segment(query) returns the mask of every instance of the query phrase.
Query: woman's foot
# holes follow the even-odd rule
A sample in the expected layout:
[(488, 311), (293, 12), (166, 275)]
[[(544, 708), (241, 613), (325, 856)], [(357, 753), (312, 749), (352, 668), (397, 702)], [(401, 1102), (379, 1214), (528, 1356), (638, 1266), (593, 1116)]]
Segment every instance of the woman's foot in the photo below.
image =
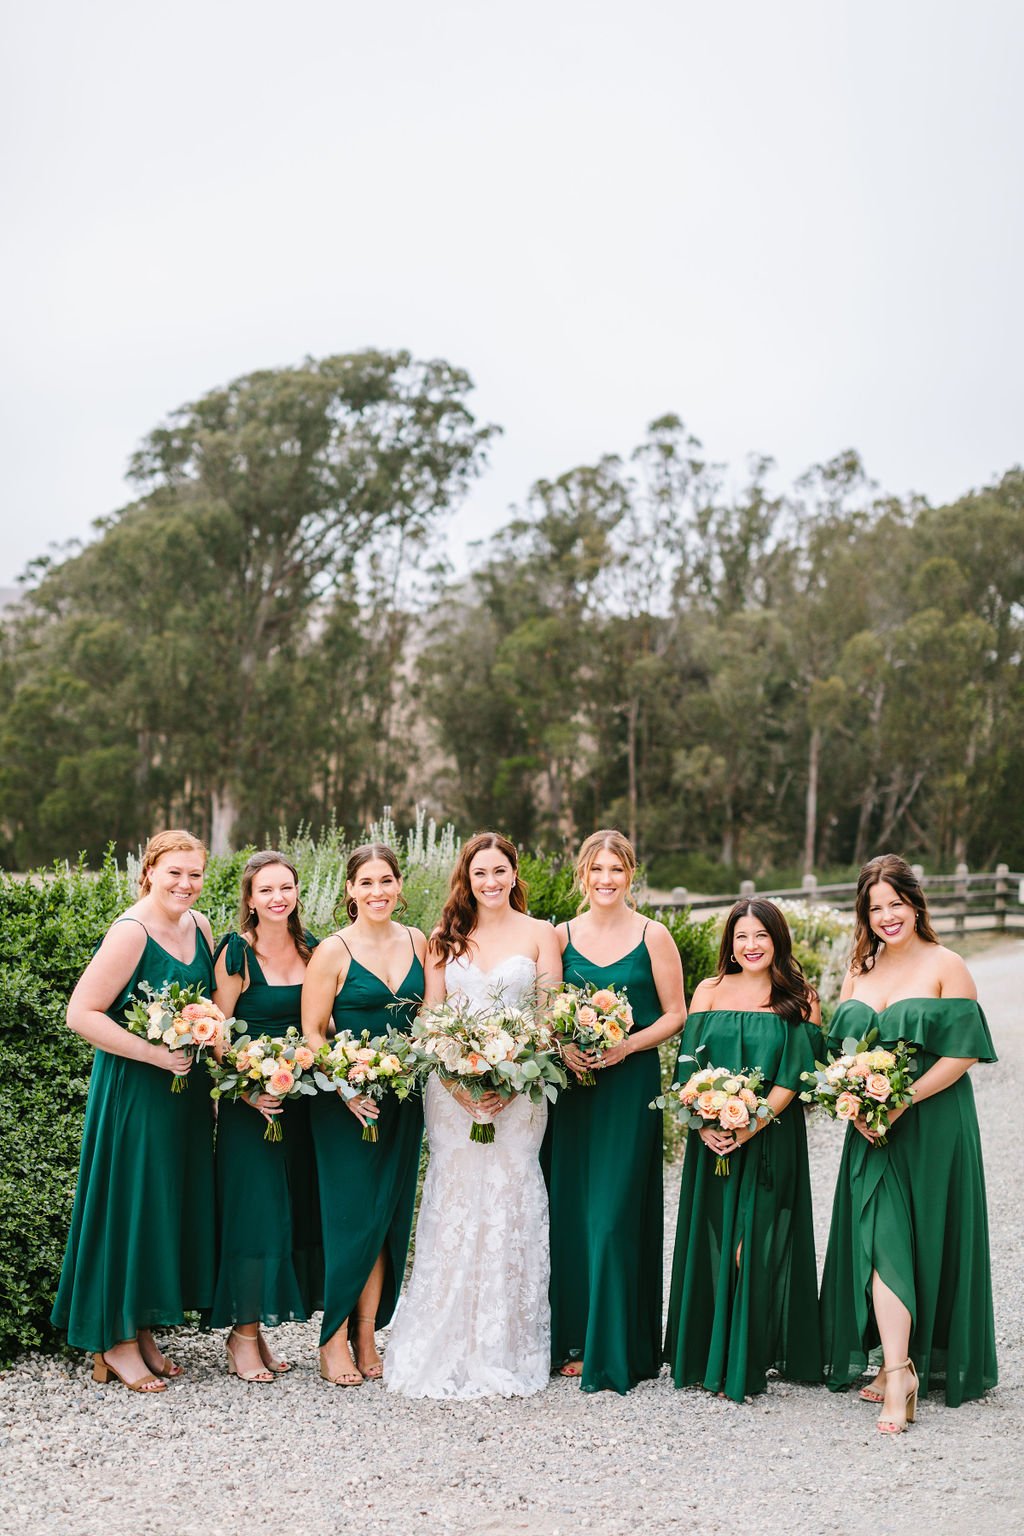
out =
[(229, 1373), (234, 1374), (247, 1383), (269, 1383), (275, 1380), (274, 1373), (264, 1365), (259, 1345), (258, 1328), (247, 1332), (236, 1326), (230, 1332), (226, 1341), (226, 1350)]
[(288, 1372), (291, 1367), (289, 1362), (274, 1357), (261, 1328), (258, 1334), (258, 1343), (261, 1359), (264, 1366), (273, 1372), (280, 1374)]
[(339, 1331), (319, 1352), (321, 1377), (333, 1385), (355, 1387), (363, 1384), (364, 1378), (353, 1362), (347, 1333)]
[(155, 1376), (167, 1379), (176, 1379), (184, 1374), (183, 1368), (164, 1355), (158, 1347), (151, 1331), (139, 1329), (138, 1342), (140, 1351), (149, 1371)]
[(141, 1352), (137, 1338), (120, 1342), (109, 1349), (94, 1356), (93, 1379), (104, 1383), (113, 1375), (132, 1390), (148, 1393), (154, 1393), (166, 1390), (166, 1383), (156, 1379), (149, 1368)]
[(558, 1375), (569, 1378), (577, 1378), (581, 1377), (583, 1370), (583, 1361), (571, 1360), (564, 1363), (559, 1367)]
[(377, 1348), (375, 1334), (376, 1318), (355, 1314), (353, 1320), (355, 1327), (354, 1354), (357, 1368), (364, 1378), (370, 1380), (381, 1379), (383, 1372), (383, 1364)]
[(876, 1426), (880, 1432), (890, 1434), (902, 1433), (915, 1418), (918, 1387), (918, 1377), (910, 1359), (896, 1366), (884, 1368), (885, 1388), (882, 1411)]

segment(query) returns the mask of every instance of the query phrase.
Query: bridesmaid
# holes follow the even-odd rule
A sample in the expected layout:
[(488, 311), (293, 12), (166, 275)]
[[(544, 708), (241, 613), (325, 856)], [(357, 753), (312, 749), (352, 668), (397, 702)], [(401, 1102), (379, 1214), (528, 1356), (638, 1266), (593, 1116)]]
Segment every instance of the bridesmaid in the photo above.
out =
[[(312, 1129), (319, 1179), (326, 1270), (319, 1374), (332, 1385), (356, 1386), (383, 1375), (374, 1335), (392, 1316), (403, 1278), (413, 1216), (423, 1122), (421, 1100), (415, 1095), (400, 1103), (389, 1095), (379, 1106), (370, 1098), (323, 1094), (311, 1102)], [(423, 997), (426, 940), (420, 931), (392, 920), (403, 886), (395, 852), (383, 844), (369, 844), (356, 849), (348, 860), (345, 891), (348, 927), (321, 942), (310, 961), (303, 988), (302, 1015), (305, 1038), (315, 1052), (325, 1041), (331, 1026), (376, 1035), (399, 1029), (408, 1032)], [(378, 1142), (363, 1142), (361, 1130), (371, 1120), (377, 1120)], [(354, 1338), (349, 1337), (349, 1320), (355, 1323)]]
[(640, 1380), (658, 1376), (661, 1364), (663, 1197), (661, 1120), (647, 1108), (660, 1091), (658, 1044), (680, 1031), (686, 1016), (680, 955), (666, 927), (635, 912), (630, 893), (637, 866), (634, 850), (622, 833), (604, 830), (593, 833), (581, 846), (575, 867), (583, 915), (558, 927), (566, 983), (625, 989), (635, 1018), (634, 1028), (623, 1044), (600, 1056), (565, 1045), (563, 1056), (577, 1075), (589, 1066), (600, 1070), (593, 1088), (574, 1087), (559, 1099), (551, 1115), (547, 1153), (551, 1223), (552, 1359), (563, 1375), (580, 1378), (583, 1391), (610, 1389), (624, 1394)]
[(882, 854), (865, 864), (858, 879), (853, 957), (830, 1028), (830, 1045), (839, 1050), (844, 1036), (865, 1037), (874, 1027), (877, 1047), (892, 1047), (899, 1039), (915, 1045), (913, 1104), (892, 1114), (892, 1133), (882, 1145), (859, 1119), (848, 1128), (837, 1183), (821, 1295), (825, 1373), (832, 1390), (844, 1389), (864, 1371), (870, 1351), (880, 1343), (883, 1363), (877, 1388), (864, 1387), (860, 1397), (883, 1405), (877, 1428), (884, 1433), (901, 1433), (915, 1414), (917, 1394), (943, 1381), (949, 1407), (981, 1396), (997, 1381), (986, 1200), (980, 1139), (969, 1068), (997, 1060), (971, 975), (961, 958), (940, 944), (930, 922), (923, 890), (909, 865), (896, 854)]
[(213, 968), (209, 922), (191, 909), (202, 888), (206, 858), (205, 846), (188, 832), (168, 829), (150, 838), (143, 856), (139, 900), (111, 926), (72, 993), (67, 1009), (67, 1026), (97, 1047), (91, 1076), (75, 1202), (52, 1321), (74, 1347), (94, 1352), (94, 1379), (103, 1383), (114, 1377), (136, 1392), (159, 1392), (182, 1371), (157, 1348), (152, 1330), (184, 1323), (186, 1312), (208, 1308), (213, 1295), (214, 1223), (212, 1172), (213, 1115), (204, 1070), (179, 1094), (172, 1093), (170, 1077), (190, 1074), (191, 1056), (134, 1035), (124, 1027), (124, 1013), (144, 980), (155, 990), (170, 982), (212, 990)]
[[(820, 1024), (819, 1003), (793, 955), (789, 927), (780, 909), (768, 900), (744, 900), (732, 907), (723, 932), (716, 975), (701, 982), (694, 994), (682, 1042), (677, 1077), (684, 1082), (697, 1065), (760, 1070), (766, 1086), (761, 1090), (777, 1118), (730, 1133), (709, 1127), (688, 1136), (683, 1168), (665, 1347), (676, 1388), (697, 1384), (737, 1401), (765, 1390), (768, 1368), (801, 1382), (822, 1380), (817, 1318), (817, 1281), (805, 1123), (801, 1105), (790, 1107), (801, 1086), (801, 1072), (814, 1070), (814, 1045), (807, 1023)], [(713, 1155), (729, 1154), (729, 1177), (716, 1177)]]
[[(289, 1365), (273, 1357), (259, 1325), (304, 1318), (322, 1301), (322, 1265), (317, 1194), (308, 1100), (300, 1099), (284, 1104), (263, 1094), (253, 1103), (240, 1100), (219, 1103), (215, 1160), (218, 1239), (217, 1275), (210, 1325), (232, 1328), (226, 1343), (228, 1370), (247, 1382), (269, 1382)], [(282, 1036), (290, 1026), (300, 1027), (302, 982), (316, 940), (302, 926), (296, 868), (280, 852), (269, 850), (252, 854), (242, 872), (239, 932), (226, 934), (215, 952), (216, 1002), (227, 1015), (238, 1015), (251, 1035)], [(264, 1139), (265, 1118), (285, 1112), (283, 1140), (271, 1143)], [(253, 1218), (253, 1197), (258, 1197), (259, 1215)]]

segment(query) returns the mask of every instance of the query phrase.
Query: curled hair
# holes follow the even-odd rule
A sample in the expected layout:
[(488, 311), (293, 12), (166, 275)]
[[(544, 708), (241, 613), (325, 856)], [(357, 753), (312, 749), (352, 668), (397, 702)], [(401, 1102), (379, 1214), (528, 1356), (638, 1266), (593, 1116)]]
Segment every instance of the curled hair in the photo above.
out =
[(901, 856), (886, 852), (867, 861), (859, 872), (855, 901), (855, 934), (850, 969), (855, 974), (868, 972), (873, 968), (882, 940), (872, 931), (869, 914), (872, 887), (882, 882), (889, 884), (915, 911), (915, 931), (926, 942), (938, 944), (939, 940), (931, 924), (925, 896), (919, 880), (907, 862)]
[(518, 856), (514, 845), (503, 835), (491, 832), (475, 834), (461, 849), (450, 879), (449, 893), (437, 928), (430, 938), (430, 946), (442, 961), (459, 957), (467, 951), (470, 937), (477, 921), (477, 903), (471, 888), (470, 869), (478, 853), (494, 848), (507, 859), (515, 877), (510, 892), (509, 902), (513, 910), (522, 913), (527, 912), (527, 889), (518, 872)]
[(620, 831), (613, 829), (603, 829), (594, 832), (584, 840), (578, 852), (574, 868), (574, 885), (581, 897), (576, 911), (581, 912), (588, 906), (587, 883), (591, 869), (599, 853), (606, 849), (613, 853), (623, 865), (629, 878), (629, 887), (626, 894), (626, 903), (635, 910), (636, 903), (632, 893), (632, 887), (638, 866), (636, 853), (630, 841)]
[[(360, 846), (353, 850), (347, 861), (345, 881), (345, 892), (335, 908), (334, 915), (340, 926), (339, 909), (343, 908), (344, 915), (349, 923), (354, 922), (358, 914), (358, 905), (354, 898), (348, 897), (347, 890), (348, 885), (354, 882), (359, 869), (369, 862), (376, 860), (384, 862), (401, 885), (402, 879), (401, 869), (396, 855), (390, 847), (381, 843), (369, 843)], [(400, 894), (397, 910), (403, 914), (407, 909), (407, 904)]]
[[(290, 860), (277, 850), (270, 849), (257, 852), (250, 856), (242, 872), (240, 896), (239, 931), (243, 936), (247, 935), (255, 953), (259, 955), (258, 938), (258, 916), (251, 904), (253, 883), (256, 876), (260, 871), (274, 865), (280, 865), (290, 871), (298, 891), (299, 879), (297, 870)], [(307, 964), (312, 952), (307, 939), (301, 915), (301, 902), (297, 899), (295, 908), (288, 914), (287, 925), (289, 934), (299, 955)]]
[(733, 940), (738, 921), (745, 916), (751, 916), (765, 928), (771, 939), (774, 951), (769, 972), (770, 990), (769, 1008), (788, 1023), (795, 1025), (810, 1018), (812, 1004), (816, 999), (816, 994), (805, 977), (801, 965), (793, 954), (791, 933), (785, 917), (779, 907), (765, 898), (740, 899), (731, 909), (726, 919), (719, 951), (717, 977), (736, 974), (741, 968), (733, 953)]
[(177, 851), (200, 853), (205, 867), (208, 856), (207, 850), (203, 842), (192, 834), (182, 829), (161, 830), (150, 837), (143, 852), (139, 884), (140, 895), (145, 896), (151, 888), (151, 871), (163, 855)]

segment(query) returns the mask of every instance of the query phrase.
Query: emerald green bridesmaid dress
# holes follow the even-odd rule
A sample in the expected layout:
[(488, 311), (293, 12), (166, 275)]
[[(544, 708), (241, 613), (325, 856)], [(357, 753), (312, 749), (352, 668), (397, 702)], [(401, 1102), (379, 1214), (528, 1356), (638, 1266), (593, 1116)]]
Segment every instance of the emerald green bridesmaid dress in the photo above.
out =
[[(338, 1094), (322, 1093), (311, 1104), (312, 1129), (319, 1179), (325, 1267), (321, 1345), (329, 1340), (352, 1313), (379, 1254), (385, 1253), (386, 1269), (376, 1325), (381, 1328), (390, 1320), (401, 1289), (412, 1225), (423, 1128), (422, 1101), (416, 1094), (401, 1102), (388, 1093), (380, 1105), (377, 1142), (362, 1141), (362, 1126)], [(378, 1035), (397, 1030), (408, 1032), (423, 997), (425, 977), (410, 936), (411, 963), (397, 993), (352, 955), (344, 984), (335, 1001), (332, 1014), (337, 1030)]]
[[(949, 1407), (981, 1396), (997, 1381), (986, 1196), (980, 1136), (970, 1076), (966, 1072), (957, 1082), (903, 1113), (883, 1146), (873, 1146), (852, 1127), (848, 1127), (836, 1187), (821, 1297), (825, 1377), (832, 1390), (844, 1389), (862, 1373), (879, 1339), (871, 1302), (871, 1280), (874, 1269), (911, 1312), (910, 1350), (924, 1395), (941, 1383)], [(942, 1057), (973, 1058), (988, 1064), (997, 1060), (984, 1013), (973, 999), (901, 999), (877, 1013), (858, 998), (842, 1003), (831, 1020), (829, 1047), (838, 1053), (844, 1037), (864, 1038), (873, 1027), (879, 1032), (873, 1045), (892, 1047), (899, 1039), (917, 1045), (913, 1071), (918, 1077)]]
[[(570, 1087), (551, 1108), (542, 1163), (548, 1180), (550, 1213), (552, 1364), (582, 1359), (581, 1389), (588, 1392), (607, 1389), (625, 1394), (639, 1381), (659, 1375), (661, 1363), (663, 1196), (661, 1120), (647, 1106), (660, 1091), (659, 1053), (655, 1048), (630, 1055), (617, 1065), (596, 1071), (594, 1087), (580, 1087), (570, 1076)], [(662, 1013), (645, 939), (612, 965), (599, 966), (575, 949), (570, 933), (563, 957), (563, 975), (567, 984), (612, 987), (627, 994), (638, 1031), (650, 1026)]]
[[(215, 1161), (217, 1210), (217, 1274), (210, 1326), (220, 1327), (259, 1321), (268, 1326), (292, 1319), (304, 1319), (322, 1304), (323, 1258), (316, 1173), (308, 1097), (288, 1101), (281, 1113), (282, 1141), (265, 1141), (266, 1120), (250, 1106), (237, 1101), (218, 1101)], [(221, 940), (213, 959), (224, 953), (227, 973), (249, 978), (235, 1005), (235, 1017), (245, 1021), (249, 1035), (281, 1037), (291, 1025), (301, 1030), (301, 984), (269, 985), (254, 950), (238, 933), (230, 933)], [(318, 941), (306, 933), (311, 948)]]
[[(97, 1050), (91, 1073), (77, 1186), (65, 1256), (51, 1320), (73, 1347), (98, 1353), (135, 1336), (138, 1330), (183, 1324), (186, 1313), (210, 1307), (214, 1276), (213, 1116), (205, 1067), (194, 1064), (184, 1091), (173, 1093), (171, 1075), (157, 1066)], [(186, 987), (201, 983), (207, 996), (213, 991), (213, 961), (207, 941), (195, 922), (195, 954), (187, 964), (170, 955), (146, 930), (146, 944), (128, 983), (107, 1012), (114, 1022), (123, 1026), (125, 1011), (144, 979), (155, 989), (175, 981)]]
[[(699, 1384), (736, 1401), (765, 1390), (769, 1368), (791, 1379), (814, 1382), (822, 1379), (815, 1256), (805, 1122), (802, 1105), (796, 1100), (749, 1143), (731, 1153), (729, 1176), (715, 1175), (715, 1156), (694, 1133), (686, 1138), (664, 1353), (678, 1388)], [(800, 1074), (815, 1066), (810, 1026), (788, 1022), (775, 1013), (724, 1009), (690, 1014), (683, 1036), (680, 1058), (699, 1054), (697, 1063), (738, 1070), (759, 1068), (764, 1078), (763, 1095), (775, 1086), (800, 1091)], [(677, 1079), (684, 1082), (696, 1067), (680, 1059)]]

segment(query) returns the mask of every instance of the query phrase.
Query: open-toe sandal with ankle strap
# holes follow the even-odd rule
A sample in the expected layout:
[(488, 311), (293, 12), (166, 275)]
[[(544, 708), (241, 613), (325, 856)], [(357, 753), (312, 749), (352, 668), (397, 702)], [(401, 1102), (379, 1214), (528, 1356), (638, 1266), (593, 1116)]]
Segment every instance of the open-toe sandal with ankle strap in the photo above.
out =
[(232, 1339), (244, 1339), (248, 1342), (257, 1343), (257, 1336), (245, 1336), (232, 1329), (225, 1343), (229, 1374), (248, 1384), (259, 1384), (264, 1385), (272, 1383), (276, 1378), (273, 1372), (267, 1367), (262, 1365), (255, 1370), (245, 1371), (238, 1366), (232, 1346)]
[(913, 1386), (906, 1396), (905, 1415), (902, 1421), (882, 1418), (877, 1421), (876, 1427), (879, 1432), (885, 1434), (898, 1434), (904, 1432), (910, 1423), (915, 1422), (919, 1386), (919, 1382), (913, 1362), (909, 1358), (900, 1364), (889, 1367), (883, 1367), (882, 1371), (886, 1374), (906, 1369), (913, 1375)]
[(108, 1361), (103, 1353), (98, 1352), (93, 1355), (93, 1367), (92, 1380), (101, 1384), (108, 1384), (112, 1378), (124, 1385), (128, 1390), (145, 1394), (153, 1394), (167, 1390), (166, 1382), (160, 1380), (150, 1372), (133, 1381), (126, 1379), (116, 1367)]

